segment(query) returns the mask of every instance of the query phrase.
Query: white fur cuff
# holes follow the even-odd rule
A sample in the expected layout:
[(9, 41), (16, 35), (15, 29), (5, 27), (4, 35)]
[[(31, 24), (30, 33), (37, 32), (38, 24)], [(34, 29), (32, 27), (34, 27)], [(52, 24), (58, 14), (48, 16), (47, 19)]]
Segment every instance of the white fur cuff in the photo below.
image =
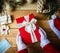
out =
[(25, 44), (22, 44), (18, 45), (18, 51), (23, 50), (27, 48)]
[(42, 48), (46, 46), (45, 45), (49, 44), (50, 42), (50, 41), (46, 39), (47, 40), (42, 40), (42, 43), (41, 41), (40, 45)]
[(49, 20), (48, 22), (52, 30), (57, 36), (60, 40), (60, 32), (54, 25), (54, 20)]

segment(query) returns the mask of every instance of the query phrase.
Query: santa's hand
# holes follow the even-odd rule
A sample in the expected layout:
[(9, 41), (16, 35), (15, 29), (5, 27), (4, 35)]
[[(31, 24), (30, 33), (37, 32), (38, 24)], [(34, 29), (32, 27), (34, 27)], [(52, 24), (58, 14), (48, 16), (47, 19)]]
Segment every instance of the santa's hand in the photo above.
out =
[(16, 38), (16, 42), (18, 49), (18, 51), (23, 50), (27, 48), (27, 46), (23, 43), (20, 33), (18, 33)]
[(41, 41), (40, 45), (42, 48), (46, 45), (50, 43), (51, 42), (47, 39), (47, 35), (45, 31), (41, 28), (40, 27), (39, 32), (41, 35), (41, 40), (39, 41)]

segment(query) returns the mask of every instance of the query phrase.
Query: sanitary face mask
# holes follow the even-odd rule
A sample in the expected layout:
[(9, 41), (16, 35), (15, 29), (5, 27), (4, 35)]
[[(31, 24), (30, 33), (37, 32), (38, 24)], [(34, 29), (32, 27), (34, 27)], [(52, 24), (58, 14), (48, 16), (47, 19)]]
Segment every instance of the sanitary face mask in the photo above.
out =
[(5, 53), (11, 46), (9, 42), (5, 39), (3, 39), (0, 43), (0, 53)]

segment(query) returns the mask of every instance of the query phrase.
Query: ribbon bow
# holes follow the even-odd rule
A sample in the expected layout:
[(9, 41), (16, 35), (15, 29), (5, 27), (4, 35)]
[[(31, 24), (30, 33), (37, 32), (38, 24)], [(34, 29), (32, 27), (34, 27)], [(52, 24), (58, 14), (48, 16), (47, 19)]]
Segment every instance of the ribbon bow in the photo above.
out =
[(29, 17), (25, 17), (25, 20), (27, 21), (23, 21), (23, 23), (18, 24), (18, 28), (24, 27), (25, 25), (25, 31), (26, 31), (31, 34), (31, 37), (33, 41), (31, 42), (33, 42), (37, 41), (34, 31), (36, 28), (35, 24), (37, 21), (37, 20), (33, 18), (29, 23)]

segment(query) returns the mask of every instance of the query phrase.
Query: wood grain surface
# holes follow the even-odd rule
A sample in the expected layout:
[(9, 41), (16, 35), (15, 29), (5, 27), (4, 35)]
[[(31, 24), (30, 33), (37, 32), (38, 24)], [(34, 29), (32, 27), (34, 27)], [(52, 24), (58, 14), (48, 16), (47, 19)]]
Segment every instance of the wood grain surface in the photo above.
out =
[[(7, 25), (10, 27), (10, 31), (8, 35), (4, 35), (0, 36), (0, 41), (4, 38), (5, 38), (9, 41), (12, 46), (8, 51), (5, 52), (8, 53), (17, 53), (16, 39), (16, 34), (17, 36), (18, 30), (16, 20), (18, 18), (22, 16), (29, 15), (27, 14), (33, 13), (34, 14), (36, 19), (37, 19), (37, 24), (45, 30), (47, 34), (48, 38), (54, 46), (58, 48), (59, 50), (60, 48), (60, 41), (57, 37), (55, 33), (51, 30), (49, 25), (48, 22), (48, 21), (50, 17), (49, 15), (42, 14), (38, 14), (37, 15), (36, 10), (18, 10), (11, 12), (13, 22), (10, 24)], [(27, 44), (28, 48), (29, 53), (44, 53), (39, 45), (39, 43), (33, 43), (35, 44), (28, 45)], [(60, 15), (60, 14), (59, 13), (59, 15)]]

